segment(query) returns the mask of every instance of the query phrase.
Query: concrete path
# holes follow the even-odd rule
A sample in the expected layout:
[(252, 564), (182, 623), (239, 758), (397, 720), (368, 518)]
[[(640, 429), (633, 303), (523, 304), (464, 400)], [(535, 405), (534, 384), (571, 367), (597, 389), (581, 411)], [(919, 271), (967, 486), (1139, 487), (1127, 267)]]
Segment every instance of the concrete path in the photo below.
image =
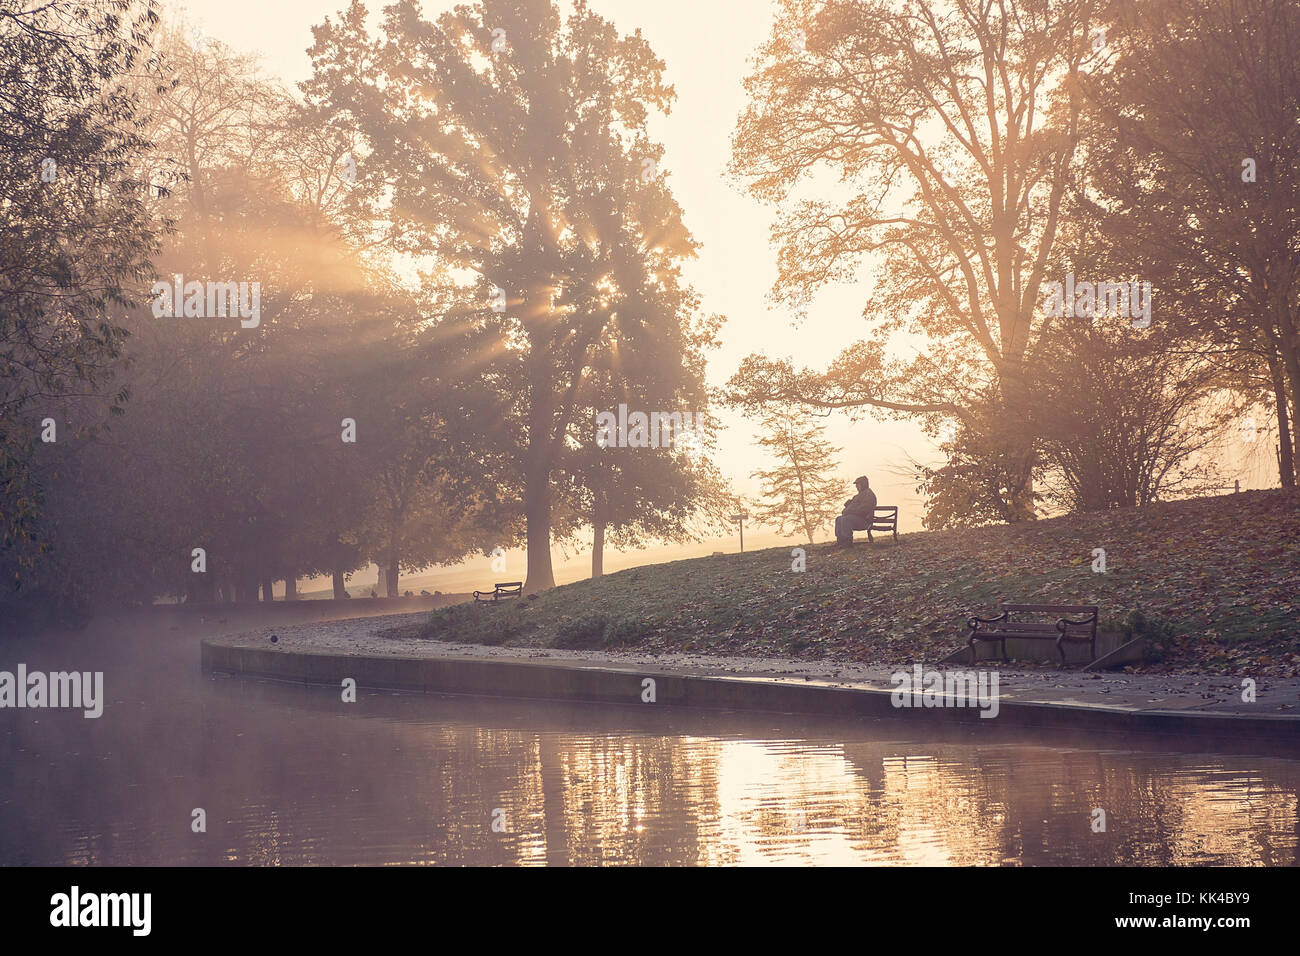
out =
[[(913, 661), (887, 667), (836, 662), (724, 657), (682, 653), (660, 654), (496, 647), (427, 641), (406, 636), (424, 614), (405, 614), (261, 629), (204, 641), (204, 664), (209, 669), (291, 679), (333, 681), (353, 673), (361, 685), (403, 687), (419, 690), (635, 703), (645, 675), (666, 683), (657, 698), (664, 703), (838, 715), (906, 713), (888, 703), (897, 671), (913, 672)], [(1030, 726), (1108, 727), (1117, 730), (1257, 737), (1300, 746), (1300, 679), (1257, 678), (1254, 703), (1243, 699), (1243, 675), (1235, 677), (1021, 670), (981, 665), (976, 671), (998, 675), (999, 716)], [(967, 671), (964, 665), (946, 665), (942, 672)], [(976, 717), (976, 712), (949, 713), (951, 717)]]

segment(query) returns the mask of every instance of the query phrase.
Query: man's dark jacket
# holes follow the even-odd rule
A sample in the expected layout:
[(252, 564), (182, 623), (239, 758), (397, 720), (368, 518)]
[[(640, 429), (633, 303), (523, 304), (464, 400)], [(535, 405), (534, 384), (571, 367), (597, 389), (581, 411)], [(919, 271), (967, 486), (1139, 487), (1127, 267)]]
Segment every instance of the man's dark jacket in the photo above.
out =
[(869, 519), (873, 517), (877, 502), (876, 494), (868, 487), (863, 489), (854, 497), (847, 502), (844, 508), (844, 513), (858, 516), (865, 519)]

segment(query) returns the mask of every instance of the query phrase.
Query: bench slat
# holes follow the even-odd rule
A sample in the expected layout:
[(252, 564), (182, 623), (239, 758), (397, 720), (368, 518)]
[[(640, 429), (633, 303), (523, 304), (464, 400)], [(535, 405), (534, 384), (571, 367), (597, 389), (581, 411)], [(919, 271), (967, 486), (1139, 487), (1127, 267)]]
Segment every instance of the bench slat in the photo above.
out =
[(1073, 614), (1093, 614), (1099, 611), (1099, 606), (1034, 605), (1002, 604), (1001, 606), (1004, 611)]
[[(1058, 630), (1055, 623), (1020, 622), (999, 622), (994, 626), (987, 628), (987, 633), (1008, 633), (1012, 631), (1037, 632), (1056, 634)], [(982, 626), (981, 633), (986, 630)]]

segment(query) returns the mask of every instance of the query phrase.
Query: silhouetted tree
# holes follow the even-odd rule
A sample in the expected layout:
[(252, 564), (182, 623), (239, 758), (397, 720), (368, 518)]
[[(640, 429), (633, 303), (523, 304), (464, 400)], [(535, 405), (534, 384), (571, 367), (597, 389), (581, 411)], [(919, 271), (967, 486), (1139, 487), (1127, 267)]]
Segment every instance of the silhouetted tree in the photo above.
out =
[[(967, 0), (783, 0), (781, 19), (745, 87), (752, 98), (735, 133), (733, 168), (756, 197), (781, 204), (784, 215), (773, 231), (780, 248), (776, 294), (798, 312), (824, 283), (851, 278), (865, 256), (880, 262), (876, 293), (864, 311), (873, 337), (850, 348), (827, 372), (795, 371), (789, 363), (751, 355), (731, 381), (731, 399), (745, 406), (794, 400), (818, 407), (957, 417), (974, 395), (993, 396), (1012, 418), (1021, 418), (1029, 399), (1024, 370), (1035, 361), (1041, 294), (1080, 137), (1081, 75), (1104, 58), (1091, 36), (1093, 0), (1010, 0), (994, 4)], [(1014, 521), (1033, 517), (1033, 435), (1019, 433), (997, 441), (1024, 461), (1008, 471), (1008, 513)], [(923, 335), (931, 346), (911, 362), (890, 358), (889, 338), (895, 331)], [(816, 172), (828, 166), (841, 176), (834, 198), (806, 198), (805, 183), (816, 193)]]
[(839, 511), (845, 485), (832, 474), (838, 466), (836, 458), (840, 451), (823, 438), (825, 426), (799, 419), (795, 410), (787, 407), (768, 410), (761, 418), (762, 435), (757, 442), (778, 460), (777, 468), (754, 471), (752, 476), (761, 479), (761, 498), (754, 514), (754, 520), (784, 533), (789, 525), (806, 537), (813, 544), (815, 533), (830, 525)]
[[(392, 192), (386, 215), (393, 249), (479, 276), (465, 292), (466, 321), (497, 331), (498, 343), (479, 368), (513, 391), (511, 419), (518, 424), (512, 466), (522, 485), (529, 591), (553, 586), (550, 547), (557, 520), (554, 482), (581, 408), (590, 407), (587, 382), (597, 356), (615, 355), (613, 369), (635, 395), (703, 406), (696, 352), (711, 338), (708, 328), (697, 332), (694, 296), (681, 284), (678, 262), (694, 248), (658, 169), (662, 151), (648, 139), (645, 123), (650, 111), (666, 109), (674, 93), (662, 80), (663, 67), (639, 34), (624, 38), (580, 1), (566, 23), (551, 0), (485, 0), (424, 21), (415, 3), (402, 0), (387, 9), (380, 38), (371, 40), (360, 2), (315, 29), (314, 77), (303, 87), (312, 103), (329, 104), (343, 117), (334, 121), (362, 135), (367, 166), (379, 170)], [(567, 529), (582, 517), (566, 506)]]
[(1300, 88), (1300, 7), (1290, 0), (1153, 0), (1139, 4), (1111, 3), (1108, 8), (1114, 65), (1088, 78), (1090, 187), (1081, 197), (1081, 211), (1130, 267), (1158, 285), (1160, 323), (1173, 332), (1180, 348), (1194, 350), (1221, 366), (1224, 382), (1250, 399), (1271, 395), (1279, 433), (1280, 475), (1283, 487), (1295, 487), (1297, 468), (1293, 434), (1300, 383)]
[(135, 72), (149, 73), (148, 40), (158, 16), (150, 0), (48, 0), (39, 4), (0, 0), (0, 299), (0, 572), (15, 588), (28, 583), (60, 593), (66, 584), (52, 573), (31, 582), (33, 568), (44, 548), (41, 505), (51, 478), (67, 459), (64, 447), (39, 441), (45, 418), (56, 420), (58, 440), (69, 442), (79, 430), (94, 428), (127, 398), (121, 390), (107, 394), (111, 369), (125, 338), (119, 314), (139, 297), (157, 236), (143, 205), (144, 185), (133, 176), (133, 162), (148, 145), (137, 131), (137, 107), (125, 80)]

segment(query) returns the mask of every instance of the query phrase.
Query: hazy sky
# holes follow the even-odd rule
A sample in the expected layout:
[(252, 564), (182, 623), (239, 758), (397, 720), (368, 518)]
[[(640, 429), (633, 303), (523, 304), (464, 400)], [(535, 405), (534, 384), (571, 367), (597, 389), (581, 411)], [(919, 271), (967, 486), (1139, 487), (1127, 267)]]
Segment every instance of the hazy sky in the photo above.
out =
[[(721, 386), (751, 350), (794, 359), (796, 364), (823, 368), (842, 348), (867, 334), (862, 311), (870, 291), (869, 275), (857, 283), (826, 288), (809, 310), (808, 318), (795, 328), (789, 315), (767, 299), (776, 271), (776, 251), (768, 239), (772, 211), (745, 193), (727, 174), (731, 135), (746, 100), (742, 86), (758, 46), (769, 35), (776, 11), (771, 0), (591, 0), (591, 7), (627, 34), (639, 28), (667, 67), (667, 78), (678, 94), (670, 116), (653, 121), (650, 132), (665, 146), (664, 173), (702, 250), (685, 271), (702, 297), (704, 310), (728, 317), (721, 334), (722, 346), (710, 356), (710, 383)], [(164, 2), (164, 15), (178, 12), (209, 35), (242, 51), (259, 53), (266, 72), (293, 84), (309, 75), (310, 27), (346, 7), (346, 0), (190, 0), (185, 5)], [(900, 505), (900, 527), (919, 530), (922, 505), (913, 481), (886, 470), (906, 466), (905, 452), (926, 463), (939, 460), (935, 447), (912, 422), (848, 421), (840, 414), (827, 419), (829, 438), (844, 450), (839, 473), (845, 480), (845, 497), (852, 495), (851, 479), (868, 473), (881, 503)], [(748, 473), (771, 464), (754, 444), (754, 425), (736, 414), (722, 413), (718, 464), (741, 493), (756, 494), (759, 484)], [(643, 562), (648, 555), (633, 553), (623, 560), (608, 554), (606, 569)], [(446, 0), (425, 0), (422, 7), (429, 18), (456, 4)], [(775, 545), (776, 536), (746, 534), (746, 544)], [(557, 553), (557, 579), (571, 580), (580, 570), (567, 571)], [(370, 3), (372, 15), (385, 3)]]

